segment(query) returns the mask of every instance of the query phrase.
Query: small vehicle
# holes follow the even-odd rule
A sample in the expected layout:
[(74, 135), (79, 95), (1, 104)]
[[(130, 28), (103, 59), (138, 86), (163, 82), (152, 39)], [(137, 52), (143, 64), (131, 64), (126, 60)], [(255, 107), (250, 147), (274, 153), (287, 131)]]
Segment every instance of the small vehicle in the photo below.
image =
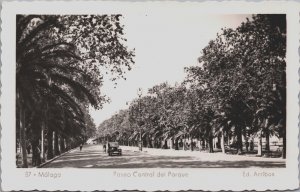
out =
[(108, 145), (107, 152), (109, 156), (112, 156), (113, 154), (122, 155), (122, 149), (119, 148), (119, 146), (118, 142), (108, 142)]

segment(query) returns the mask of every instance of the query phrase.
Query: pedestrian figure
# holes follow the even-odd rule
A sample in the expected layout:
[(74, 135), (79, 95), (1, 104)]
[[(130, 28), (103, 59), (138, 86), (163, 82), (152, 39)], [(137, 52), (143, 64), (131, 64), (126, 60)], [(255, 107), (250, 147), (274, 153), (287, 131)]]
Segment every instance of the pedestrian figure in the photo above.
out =
[(185, 144), (185, 149), (186, 151), (189, 147), (189, 145), (187, 141)]
[(41, 151), (40, 146), (36, 146), (36, 157), (34, 159), (33, 165), (36, 166), (40, 165), (41, 163)]
[(103, 147), (104, 152), (106, 153), (106, 144), (104, 144)]
[(254, 149), (254, 143), (252, 139), (250, 141), (250, 151), (253, 151)]
[(80, 152), (82, 149), (83, 145), (81, 143), (80, 146)]
[(31, 144), (29, 143), (26, 148), (28, 154), (32, 153), (31, 152)]
[(246, 147), (246, 151), (248, 152), (249, 144), (248, 140), (247, 139), (245, 143)]

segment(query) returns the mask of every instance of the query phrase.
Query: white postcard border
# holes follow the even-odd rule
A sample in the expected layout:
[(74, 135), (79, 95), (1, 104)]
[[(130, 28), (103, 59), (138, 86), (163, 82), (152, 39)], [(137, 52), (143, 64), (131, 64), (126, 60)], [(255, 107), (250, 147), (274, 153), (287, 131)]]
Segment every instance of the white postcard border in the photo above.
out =
[[(1, 40), (2, 44), (1, 91), (1, 152), (1, 186), (4, 191), (17, 190), (66, 190), (75, 191), (80, 190), (85, 191), (102, 190), (106, 191), (119, 190), (169, 190), (173, 191), (182, 190), (207, 190), (211, 191), (222, 190), (232, 190), (236, 191), (247, 190), (280, 190), (295, 189), (299, 187), (298, 173), (298, 156), (299, 152), (298, 143), (298, 120), (299, 110), (298, 99), (299, 87), (298, 80), (299, 58), (298, 54), (299, 40), (299, 20), (300, 4), (296, 2), (279, 1), (275, 2), (203, 2), (165, 2), (161, 1), (149, 2), (113, 2), (109, 1), (101, 2), (88, 1), (84, 2), (76, 1), (62, 2), (16, 2), (4, 2), (1, 15), (2, 25)], [(254, 168), (229, 169), (225, 168), (161, 169), (54, 169), (23, 169), (15, 167), (15, 60), (15, 14), (76, 14), (89, 13), (93, 14), (116, 13), (134, 13), (154, 11), (161, 15), (165, 10), (183, 15), (187, 11), (191, 12), (214, 13), (287, 13), (287, 120), (287, 151), (286, 168), (268, 169)], [(133, 177), (134, 171), (141, 172), (155, 171), (155, 175), (162, 173), (188, 173), (188, 177), (184, 178), (163, 177), (145, 178)], [(243, 177), (244, 172), (257, 172), (275, 173), (275, 177), (255, 177), (247, 178)], [(50, 178), (28, 177), (29, 171), (31, 175), (47, 172), (58, 176)], [(115, 172), (129, 172), (132, 177), (116, 177)]]

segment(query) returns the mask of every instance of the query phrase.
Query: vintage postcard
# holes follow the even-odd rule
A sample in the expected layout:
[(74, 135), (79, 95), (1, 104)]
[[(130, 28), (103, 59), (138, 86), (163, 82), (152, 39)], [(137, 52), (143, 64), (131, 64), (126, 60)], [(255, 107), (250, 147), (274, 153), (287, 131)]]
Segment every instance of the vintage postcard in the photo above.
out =
[(74, 191), (107, 191), (122, 190), (163, 191), (198, 190), (211, 191), (230, 190), (234, 191), (251, 190), (291, 190), (299, 188), (298, 148), (299, 82), (299, 35), (300, 3), (288, 1), (262, 1), (257, 3), (240, 1), (220, 2), (156, 1), (35, 1), (31, 2), (15, 1), (2, 3), (1, 21), (1, 188), (5, 191), (17, 190)]

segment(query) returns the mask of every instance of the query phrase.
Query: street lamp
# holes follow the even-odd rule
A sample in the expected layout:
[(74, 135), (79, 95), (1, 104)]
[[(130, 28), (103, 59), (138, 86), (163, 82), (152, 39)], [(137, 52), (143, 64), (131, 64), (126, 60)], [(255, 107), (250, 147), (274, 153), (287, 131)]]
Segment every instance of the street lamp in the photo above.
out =
[(139, 98), (138, 103), (139, 117), (139, 121), (138, 121), (140, 129), (140, 133), (139, 138), (140, 136), (139, 141), (139, 150), (142, 151), (142, 143), (143, 145), (142, 140), (142, 134), (141, 119), (141, 106), (140, 101), (142, 94), (142, 88), (139, 88), (137, 91), (138, 96)]

